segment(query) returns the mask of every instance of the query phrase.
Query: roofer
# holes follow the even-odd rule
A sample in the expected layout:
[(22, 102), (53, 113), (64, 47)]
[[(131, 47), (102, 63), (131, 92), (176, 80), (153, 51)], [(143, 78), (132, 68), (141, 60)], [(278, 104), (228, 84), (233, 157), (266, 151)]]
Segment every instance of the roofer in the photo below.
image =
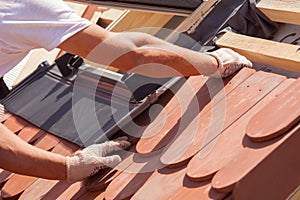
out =
[[(51, 50), (57, 47), (72, 54), (78, 55), (94, 62), (115, 67), (125, 71), (129, 71), (142, 74), (147, 76), (158, 77), (188, 76), (201, 74), (208, 75), (218, 72), (224, 78), (244, 66), (251, 67), (251, 62), (244, 57), (229, 49), (220, 49), (207, 54), (197, 52), (174, 45), (144, 33), (131, 32), (115, 33), (109, 32), (87, 20), (80, 17), (61, 0), (28, 0), (24, 1), (6, 0), (0, 0), (0, 78), (24, 58), (30, 50), (37, 48), (43, 48)], [(92, 145), (78, 152), (74, 156), (66, 157), (39, 149), (23, 141), (1, 124), (0, 129), (0, 167), (12, 172), (49, 179), (67, 180), (72, 183), (89, 176), (105, 165), (113, 166), (122, 160), (119, 155), (106, 156), (107, 154), (120, 148), (125, 149), (131, 144), (122, 137), (119, 141), (111, 141), (101, 144)]]

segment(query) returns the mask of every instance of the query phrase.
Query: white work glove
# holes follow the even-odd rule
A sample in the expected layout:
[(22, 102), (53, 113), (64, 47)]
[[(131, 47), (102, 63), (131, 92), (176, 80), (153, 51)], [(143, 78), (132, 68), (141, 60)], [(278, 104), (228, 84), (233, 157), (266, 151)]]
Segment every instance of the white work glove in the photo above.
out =
[(105, 142), (101, 144), (94, 144), (85, 148), (82, 150), (76, 152), (74, 156), (69, 157), (69, 156), (66, 157), (67, 177), (67, 181), (71, 183), (82, 180), (87, 177), (91, 176), (97, 173), (101, 169), (108, 167), (113, 167), (121, 161), (121, 157), (119, 155), (115, 155), (107, 156), (107, 154), (111, 153), (118, 150), (125, 149), (131, 145), (127, 137), (121, 137), (114, 140)]
[(241, 68), (244, 67), (252, 68), (252, 63), (245, 57), (230, 49), (226, 48), (221, 48), (217, 50), (212, 52), (208, 52), (207, 54), (214, 57), (217, 60), (218, 64), (218, 70), (222, 78), (225, 78), (231, 75)]

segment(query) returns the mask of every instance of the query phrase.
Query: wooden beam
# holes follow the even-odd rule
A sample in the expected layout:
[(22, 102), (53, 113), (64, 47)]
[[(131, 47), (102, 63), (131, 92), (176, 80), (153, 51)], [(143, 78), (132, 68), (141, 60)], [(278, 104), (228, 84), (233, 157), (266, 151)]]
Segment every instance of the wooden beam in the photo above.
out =
[[(107, 31), (108, 30), (115, 32), (119, 32), (128, 31), (139, 29), (139, 30), (144, 32), (144, 31), (150, 34), (154, 34), (159, 31), (159, 29), (163, 27), (173, 16), (173, 15), (168, 14), (154, 13), (138, 11), (127, 11), (114, 23), (107, 27)], [(145, 28), (144, 30), (141, 28)]]
[(257, 4), (257, 8), (261, 11), (270, 19), (275, 22), (279, 22), (293, 24), (300, 24), (300, 1), (298, 0), (262, 0)]
[(110, 9), (103, 11), (96, 22), (99, 25), (104, 28), (105, 28), (114, 21), (120, 18), (125, 11), (124, 10), (120, 10), (111, 8)]
[(220, 47), (225, 47), (230, 48), (243, 55), (253, 62), (255, 62), (271, 66), (288, 70), (293, 71), (300, 72), (300, 50), (299, 46), (283, 43), (252, 37), (247, 36), (229, 32), (224, 34), (221, 38), (217, 40), (216, 44)]

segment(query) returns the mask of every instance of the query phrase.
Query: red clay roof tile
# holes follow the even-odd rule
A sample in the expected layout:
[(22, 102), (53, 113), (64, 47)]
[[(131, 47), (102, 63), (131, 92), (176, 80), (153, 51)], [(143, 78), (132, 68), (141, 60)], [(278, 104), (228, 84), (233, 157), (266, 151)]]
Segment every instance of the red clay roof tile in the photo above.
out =
[(2, 123), (6, 121), (9, 117), (11, 117), (12, 114), (7, 112), (3, 113), (5, 114), (0, 118), (0, 123)]
[[(189, 122), (188, 115), (191, 115), (191, 111), (195, 110), (195, 112), (200, 111), (205, 108), (209, 102), (210, 98), (209, 93), (213, 96), (212, 92), (218, 88), (214, 88), (217, 84), (212, 80), (208, 83), (206, 82), (207, 78), (199, 76), (197, 77), (190, 77), (184, 85), (179, 85), (181, 86), (178, 90), (174, 89), (176, 91), (176, 95), (170, 99), (166, 105), (164, 105), (164, 110), (160, 115), (168, 115), (164, 117), (156, 116), (155, 120), (149, 125), (143, 134), (143, 138), (140, 139), (137, 144), (137, 151), (140, 153), (148, 153), (162, 148), (169, 144), (171, 140), (175, 137), (176, 133), (180, 132), (185, 128), (183, 124)], [(231, 79), (226, 79), (224, 84), (226, 85), (224, 89), (227, 94), (252, 74), (254, 73), (254, 70), (244, 68), (238, 74)], [(197, 106), (191, 107), (193, 106), (188, 107), (192, 101), (195, 102), (195, 98), (193, 94), (197, 94), (198, 102), (193, 104)], [(158, 131), (153, 132), (153, 129), (157, 131), (157, 127), (162, 127), (158, 124), (164, 121), (164, 126)], [(186, 115), (182, 116), (186, 111)], [(148, 128), (149, 127), (156, 127), (154, 128)], [(187, 119), (187, 122), (183, 121)], [(167, 121), (164, 120), (165, 117)], [(180, 100), (180, 103), (177, 101)], [(219, 83), (219, 85), (223, 83)]]
[(219, 193), (215, 191), (211, 188), (210, 181), (200, 182), (195, 182), (190, 180), (186, 175), (186, 168), (185, 166), (176, 168), (171, 169), (167, 168), (160, 169), (154, 172), (144, 185), (143, 184), (131, 199), (179, 199), (177, 200), (184, 199), (190, 199), (188, 200), (197, 199), (223, 199), (226, 195), (226, 193)]
[(82, 187), (82, 183), (81, 182), (77, 182), (71, 185), (63, 191), (62, 192), (52, 191), (56, 193), (60, 196), (57, 196), (56, 200), (60, 200), (73, 199), (79, 199), (82, 195), (86, 193), (87, 191), (85, 187)]
[(271, 139), (278, 136), (284, 133), (294, 125), (300, 120), (300, 104), (299, 106), (300, 98), (300, 78), (287, 89), (280, 94), (271, 102), (267, 105), (261, 110), (255, 114), (248, 124), (246, 132), (249, 137), (253, 140), (258, 141), (263, 141)]
[(35, 177), (27, 176), (18, 174), (14, 174), (5, 184), (1, 191), (1, 197), (4, 199), (8, 198), (12, 198), (16, 197), (20, 194), (27, 188), (35, 181), (38, 179)]
[(36, 142), (39, 138), (44, 136), (45, 134), (45, 132), (34, 126), (30, 124), (29, 124), (19, 132), (18, 136), (23, 140), (28, 143), (32, 143)]
[(51, 134), (47, 133), (43, 135), (34, 143), (34, 147), (35, 146), (44, 150), (49, 150), (55, 147), (60, 141), (61, 140), (57, 137)]
[(228, 163), (216, 173), (212, 180), (212, 186), (218, 191), (222, 191), (224, 192), (233, 190), (234, 185), (261, 163), (281, 145), (284, 145), (285, 141), (289, 139), (294, 133), (290, 132), (285, 135), (281, 137), (275, 138), (271, 140), (263, 142), (259, 142), (259, 143), (251, 141), (248, 137), (244, 137), (244, 139), (242, 142), (243, 146), (241, 146), (238, 155)]
[(273, 152), (267, 155), (262, 162), (257, 165), (234, 186), (233, 191), (233, 199), (254, 199), (258, 200), (273, 199), (286, 199), (300, 184), (299, 178), (300, 174), (299, 170), (300, 166), (299, 150), (300, 136), (300, 126), (299, 124), (291, 130), (286, 136), (281, 139), (280, 146), (273, 150)]
[(39, 178), (41, 179), (36, 179), (36, 181), (32, 183), (29, 187), (26, 188), (22, 194), (19, 199), (22, 200), (44, 199), (55, 199), (65, 190), (71, 185), (64, 181), (50, 180), (43, 179)]
[(270, 102), (279, 94), (287, 89), (294, 81), (293, 79), (288, 79), (282, 83), (271, 92), (263, 99), (259, 102), (249, 111), (223, 132), (219, 137), (216, 143), (214, 148), (204, 157), (200, 158), (201, 154), (199, 153), (195, 155), (189, 163), (187, 167), (187, 175), (192, 179), (196, 181), (201, 181), (206, 180), (212, 178), (214, 174), (223, 167), (231, 160), (235, 158), (239, 152), (243, 147), (243, 139), (245, 135), (246, 131), (246, 127), (250, 119), (255, 113), (266, 105)]
[[(198, 118), (189, 118), (189, 120), (193, 120), (182, 132), (164, 153), (161, 158), (162, 163), (169, 165), (173, 165), (184, 161), (191, 157), (207, 144), (212, 139), (221, 133), (222, 131), (233, 123), (252, 107), (275, 87), (283, 81), (284, 77), (263, 72), (257, 72), (241, 84), (226, 96), (225, 101), (218, 102), (211, 108), (208, 106), (199, 113)], [(211, 117), (211, 113), (215, 113), (215, 115)], [(225, 110), (225, 104), (228, 105)], [(198, 129), (194, 130), (198, 127)]]
[(26, 126), (28, 123), (27, 121), (21, 118), (14, 115), (11, 116), (7, 119), (5, 120), (4, 125), (13, 132), (16, 133)]
[(11, 176), (12, 178), (12, 176), (14, 173), (1, 169), (0, 170), (0, 185), (1, 185), (7, 181)]

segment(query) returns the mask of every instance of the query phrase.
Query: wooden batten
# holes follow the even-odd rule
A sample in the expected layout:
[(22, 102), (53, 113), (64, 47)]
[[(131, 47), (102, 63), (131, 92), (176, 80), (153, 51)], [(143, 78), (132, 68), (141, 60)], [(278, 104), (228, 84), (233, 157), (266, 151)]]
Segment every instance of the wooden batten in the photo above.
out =
[(243, 55), (253, 62), (259, 63), (296, 72), (300, 72), (300, 50), (299, 46), (295, 45), (277, 42), (264, 39), (247, 36), (229, 32), (224, 34), (221, 38), (217, 40), (216, 44), (220, 47), (226, 47), (234, 50), (239, 53)]
[(261, 11), (270, 19), (275, 22), (278, 22), (292, 24), (300, 24), (300, 1), (298, 0), (262, 0), (257, 4), (257, 8)]
[(112, 32), (117, 32), (130, 31), (138, 29), (138, 30), (142, 31), (141, 27), (142, 28), (145, 28), (144, 31), (150, 34), (154, 34), (170, 20), (173, 16), (173, 15), (168, 14), (154, 13), (138, 11), (131, 10), (133, 11), (128, 11), (123, 14), (116, 22), (107, 27), (107, 30), (114, 31)]

